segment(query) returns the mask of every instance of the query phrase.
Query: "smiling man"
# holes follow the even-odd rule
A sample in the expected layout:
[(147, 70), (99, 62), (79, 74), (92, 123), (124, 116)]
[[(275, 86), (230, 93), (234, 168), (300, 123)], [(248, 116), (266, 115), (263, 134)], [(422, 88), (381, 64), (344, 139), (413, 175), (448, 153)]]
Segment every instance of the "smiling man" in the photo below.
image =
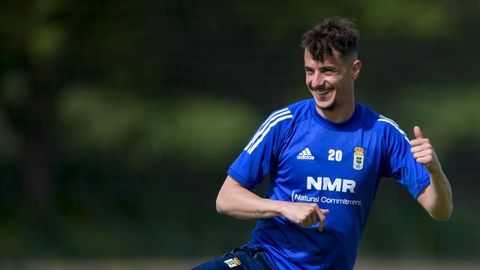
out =
[[(217, 211), (240, 219), (258, 219), (251, 241), (239, 248), (194, 269), (353, 269), (357, 250), (381, 177), (395, 177), (434, 219), (447, 220), (453, 210), (451, 188), (432, 146), (419, 127), (414, 127), (415, 139), (410, 141), (395, 122), (356, 102), (354, 96), (354, 83), (360, 74), (361, 64), (356, 51), (359, 34), (352, 20), (335, 16), (326, 20), (305, 33), (302, 38), (306, 84), (313, 98), (301, 101), (273, 112), (263, 123), (228, 170), (228, 175), (219, 192), (217, 199)], [(270, 178), (268, 193), (264, 199), (250, 191), (269, 174)]]

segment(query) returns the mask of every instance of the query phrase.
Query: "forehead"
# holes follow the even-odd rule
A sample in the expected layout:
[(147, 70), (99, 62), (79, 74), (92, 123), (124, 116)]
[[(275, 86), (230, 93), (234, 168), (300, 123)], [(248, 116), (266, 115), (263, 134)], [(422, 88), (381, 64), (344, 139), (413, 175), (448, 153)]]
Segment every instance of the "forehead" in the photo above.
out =
[(305, 65), (310, 66), (316, 67), (327, 66), (338, 66), (342, 65), (343, 61), (342, 60), (342, 56), (338, 51), (334, 50), (333, 51), (333, 55), (329, 55), (325, 54), (323, 58), (323, 62), (314, 60), (312, 56), (308, 50), (304, 50), (304, 57)]

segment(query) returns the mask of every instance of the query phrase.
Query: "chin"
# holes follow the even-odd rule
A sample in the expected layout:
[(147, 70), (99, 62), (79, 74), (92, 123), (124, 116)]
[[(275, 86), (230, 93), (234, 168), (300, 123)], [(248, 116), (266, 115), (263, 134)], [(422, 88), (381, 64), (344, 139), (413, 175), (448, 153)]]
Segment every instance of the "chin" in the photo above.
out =
[(336, 101), (336, 91), (331, 91), (326, 95), (323, 96), (318, 94), (317, 92), (310, 89), (311, 93), (315, 100), (316, 105), (318, 109), (328, 111), (333, 110), (336, 106), (337, 102)]
[(335, 109), (337, 104), (335, 100), (330, 101), (326, 102), (321, 102), (317, 100), (316, 101), (316, 105), (318, 109), (325, 111), (331, 111)]

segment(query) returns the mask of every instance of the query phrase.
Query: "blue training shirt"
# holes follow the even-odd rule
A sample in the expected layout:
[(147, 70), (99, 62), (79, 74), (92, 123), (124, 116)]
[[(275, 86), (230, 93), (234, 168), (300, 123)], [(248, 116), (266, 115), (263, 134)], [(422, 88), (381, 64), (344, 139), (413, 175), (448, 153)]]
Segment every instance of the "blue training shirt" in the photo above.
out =
[(360, 104), (356, 104), (354, 114), (345, 123), (335, 124), (321, 117), (316, 110), (314, 99), (308, 99), (296, 103), (274, 112), (263, 123), (242, 152), (228, 170), (228, 174), (246, 188), (252, 189), (264, 179), (267, 174), (271, 177), (266, 198), (274, 200), (315, 203), (321, 208), (330, 210), (322, 233), (318, 229), (319, 223), (308, 228), (303, 228), (282, 216), (259, 220), (252, 234), (248, 246), (264, 248), (269, 259), (277, 269), (353, 269), (357, 250), (362, 233), (379, 184), (379, 180), (381, 176), (393, 177), (401, 184), (406, 186), (411, 195), (416, 198), (430, 183), (429, 173), (424, 166), (416, 162), (411, 152), (410, 143), (406, 135), (395, 122), (379, 114)]

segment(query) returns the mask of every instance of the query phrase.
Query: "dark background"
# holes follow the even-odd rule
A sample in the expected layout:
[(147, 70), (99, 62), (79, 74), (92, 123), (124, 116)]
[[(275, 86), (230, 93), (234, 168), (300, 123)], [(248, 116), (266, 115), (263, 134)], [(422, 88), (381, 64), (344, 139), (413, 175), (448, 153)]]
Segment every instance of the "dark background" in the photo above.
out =
[(414, 124), (419, 124), (433, 143), (453, 188), (455, 212), (447, 223), (436, 222), (392, 179), (383, 179), (359, 251), (361, 256), (473, 259), (480, 254), (479, 167), (480, 161), (480, 81), (478, 75), (480, 59), (480, 1), (399, 1), (393, 0), (325, 1), (166, 1), (141, 0), (137, 1), (60, 0), (24, 1), (3, 0), (0, 6), (0, 257), (5, 260), (24, 258), (186, 256), (192, 257), (218, 255), (248, 240), (254, 222), (237, 220), (215, 213), (215, 199), (228, 167), (266, 116), (273, 110), (309, 96), (304, 83), (303, 52), (299, 45), (302, 33), (328, 16), (341, 15), (355, 18), (361, 33), (359, 53), (364, 66), (356, 87), (357, 100), (393, 119), (412, 137)]

